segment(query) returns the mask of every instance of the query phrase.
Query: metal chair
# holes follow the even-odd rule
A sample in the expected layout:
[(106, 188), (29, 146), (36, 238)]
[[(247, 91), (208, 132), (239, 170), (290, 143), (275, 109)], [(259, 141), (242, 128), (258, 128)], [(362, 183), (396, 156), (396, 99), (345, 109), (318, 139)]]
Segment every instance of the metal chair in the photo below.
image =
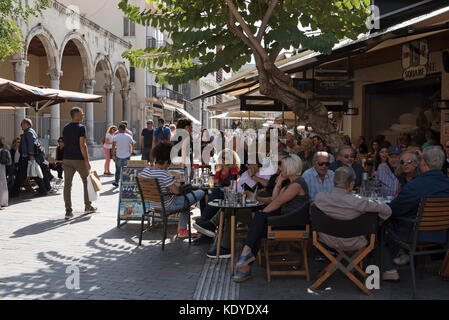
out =
[[(367, 274), (361, 269), (359, 265), (366, 256), (374, 249), (376, 233), (378, 221), (378, 213), (365, 213), (355, 219), (349, 220), (339, 220), (331, 218), (321, 211), (316, 205), (311, 205), (311, 226), (313, 234), (313, 245), (325, 255), (330, 260), (330, 264), (321, 272), (318, 279), (312, 285), (310, 289), (314, 290), (317, 288), (338, 269), (340, 270), (366, 294), (372, 297), (373, 293), (351, 272), (355, 269), (362, 277), (366, 278)], [(350, 238), (358, 236), (368, 235), (370, 239), (368, 246), (360, 249), (350, 257), (340, 249), (335, 249), (338, 253), (337, 257), (332, 256), (318, 239), (318, 231), (335, 237), (344, 238)], [(349, 264), (345, 267), (341, 262), (344, 258)]]
[[(389, 229), (385, 234), (388, 238), (394, 241), (402, 248), (407, 251), (410, 257), (410, 264), (412, 280), (412, 285), (413, 299), (416, 295), (415, 256), (419, 256), (447, 252), (449, 248), (449, 198), (422, 198), (419, 205), (416, 219), (413, 219), (401, 217), (393, 217), (390, 219), (410, 225), (413, 233), (413, 239), (409, 242), (401, 240), (399, 236)], [(447, 234), (446, 243), (440, 243), (418, 242), (418, 239), (420, 232), (431, 231), (443, 231), (446, 230)], [(438, 249), (424, 250), (427, 248), (434, 248), (439, 246), (442, 247)]]
[[(309, 219), (309, 204), (306, 204), (305, 206), (294, 212), (280, 216), (270, 217), (267, 219), (268, 227), (267, 236), (264, 243), (264, 253), (267, 281), (271, 282), (271, 276), (305, 276), (307, 281), (310, 281), (308, 261), (307, 253), (310, 230)], [(299, 248), (301, 253), (297, 260), (273, 261), (269, 257), (276, 256), (290, 256), (292, 246)], [(291, 270), (287, 271), (277, 270), (272, 270), (270, 266), (300, 266), (304, 265), (304, 270)], [(273, 244), (277, 245), (283, 242), (287, 243), (287, 250), (274, 252), (270, 251), (270, 245)], [(300, 246), (294, 245), (299, 244)]]
[[(162, 251), (165, 247), (165, 241), (167, 237), (167, 228), (168, 222), (177, 221), (175, 220), (169, 220), (169, 216), (179, 213), (185, 212), (189, 214), (189, 221), (188, 225), (189, 237), (189, 246), (191, 243), (191, 234), (190, 207), (188, 199), (186, 195), (184, 195), (185, 198), (184, 207), (178, 210), (166, 210), (164, 203), (164, 199), (170, 194), (162, 194), (158, 179), (137, 177), (137, 182), (142, 202), (143, 210), (139, 240), (139, 247), (141, 244), (143, 235), (144, 223), (145, 219), (158, 219), (162, 220), (163, 224)], [(146, 201), (156, 202), (161, 204), (161, 209), (147, 208)]]

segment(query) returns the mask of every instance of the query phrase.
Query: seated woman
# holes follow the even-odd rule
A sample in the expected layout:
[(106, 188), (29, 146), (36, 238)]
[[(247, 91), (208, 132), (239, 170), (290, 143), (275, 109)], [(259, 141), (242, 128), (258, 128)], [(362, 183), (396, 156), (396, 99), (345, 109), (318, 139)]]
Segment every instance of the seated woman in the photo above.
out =
[[(155, 146), (152, 151), (152, 155), (155, 162), (154, 166), (145, 168), (141, 173), (139, 177), (158, 179), (162, 194), (167, 193), (171, 195), (164, 197), (164, 204), (167, 211), (182, 209), (185, 205), (185, 197), (180, 194), (179, 187), (175, 184), (173, 176), (170, 175), (167, 170), (171, 164), (170, 155), (172, 147), (171, 143), (167, 141), (162, 141)], [(187, 226), (189, 219), (189, 213), (182, 213), (180, 216), (180, 229), (178, 235), (179, 238), (184, 238), (188, 237), (188, 231)], [(192, 205), (204, 197), (204, 191), (200, 190), (196, 190), (186, 196), (189, 201), (189, 205)], [(161, 203), (155, 202), (150, 202), (150, 205), (156, 209), (161, 209)]]
[(63, 137), (58, 138), (58, 146), (56, 149), (56, 158), (54, 163), (50, 163), (49, 168), (58, 172), (58, 177), (59, 179), (63, 179), (63, 168), (62, 164), (64, 152), (64, 144)]
[[(276, 181), (276, 185), (272, 194), (273, 201), (261, 211), (257, 212), (250, 224), (244, 247), (236, 266), (236, 272), (233, 278), (233, 282), (243, 282), (251, 277), (251, 268), (250, 264), (255, 261), (259, 246), (260, 240), (266, 236), (267, 232), (267, 218), (291, 213), (298, 210), (309, 202), (308, 189), (306, 182), (301, 176), (302, 168), (302, 161), (297, 155), (291, 155), (281, 160), (281, 172)], [(288, 186), (282, 187), (283, 180), (287, 180), (290, 182)]]
[(374, 182), (377, 187), (380, 188), (380, 192), (383, 197), (390, 196), (396, 196), (399, 190), (399, 182), (397, 178), (394, 173), (399, 164), (399, 156), (402, 150), (397, 146), (391, 146), (387, 148), (384, 146), (379, 150), (379, 155), (381, 162), (378, 167), (375, 174)]

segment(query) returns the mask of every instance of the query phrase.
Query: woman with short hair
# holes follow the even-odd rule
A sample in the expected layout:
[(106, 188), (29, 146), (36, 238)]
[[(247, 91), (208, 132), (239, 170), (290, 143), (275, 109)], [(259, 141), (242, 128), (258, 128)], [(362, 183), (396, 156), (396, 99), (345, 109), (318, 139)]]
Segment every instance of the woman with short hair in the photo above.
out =
[[(247, 280), (251, 277), (251, 268), (250, 264), (254, 261), (258, 251), (260, 240), (266, 236), (267, 232), (267, 218), (270, 217), (288, 214), (300, 210), (309, 203), (308, 187), (305, 181), (301, 176), (302, 168), (302, 160), (296, 155), (290, 155), (281, 160), (281, 172), (276, 180), (276, 184), (272, 194), (273, 201), (262, 210), (257, 212), (250, 224), (243, 250), (236, 266), (236, 272), (233, 278), (233, 282), (243, 282)], [(282, 185), (285, 180), (288, 180), (288, 185), (284, 187)]]
[[(160, 187), (161, 194), (169, 194), (164, 197), (164, 205), (166, 211), (172, 211), (179, 210), (185, 207), (185, 197), (180, 192), (179, 186), (175, 184), (174, 177), (170, 175), (167, 171), (171, 163), (170, 154), (171, 154), (172, 144), (167, 141), (161, 141), (152, 149), (152, 154), (154, 161), (154, 166), (145, 168), (141, 173), (139, 177), (157, 179)], [(180, 215), (180, 229), (178, 233), (178, 238), (184, 238), (188, 237), (188, 232), (187, 225), (189, 221), (189, 213), (183, 212)], [(203, 198), (205, 194), (203, 190), (195, 190), (190, 193), (187, 196), (190, 206)], [(157, 209), (161, 209), (161, 203), (150, 201), (150, 207)]]

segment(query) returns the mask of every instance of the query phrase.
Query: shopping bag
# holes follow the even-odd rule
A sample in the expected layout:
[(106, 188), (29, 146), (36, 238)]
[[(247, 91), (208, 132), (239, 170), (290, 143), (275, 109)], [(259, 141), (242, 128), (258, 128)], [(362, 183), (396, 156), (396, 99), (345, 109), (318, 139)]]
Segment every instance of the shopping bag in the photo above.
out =
[(92, 180), (93, 179), (89, 179), (91, 178), (87, 179), (87, 188), (89, 200), (90, 201), (92, 202), (98, 200), (99, 196), (99, 192), (96, 192), (93, 185)]
[(100, 180), (96, 171), (91, 171), (91, 173), (89, 175), (89, 181), (90, 179), (93, 185), (94, 191), (97, 192), (101, 190), (102, 186), (102, 184)]
[(38, 177), (42, 179), (43, 178), (43, 174), (41, 169), (38, 163), (34, 160), (30, 160), (28, 163), (27, 170), (27, 177)]

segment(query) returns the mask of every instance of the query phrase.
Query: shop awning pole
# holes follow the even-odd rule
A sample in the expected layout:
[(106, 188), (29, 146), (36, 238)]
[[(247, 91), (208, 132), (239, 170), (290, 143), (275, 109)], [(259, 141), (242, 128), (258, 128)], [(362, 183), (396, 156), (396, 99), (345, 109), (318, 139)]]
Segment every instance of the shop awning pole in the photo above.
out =
[(251, 121), (250, 123), (251, 119), (251, 113), (250, 115), (251, 111), (248, 111), (248, 128), (251, 128)]

